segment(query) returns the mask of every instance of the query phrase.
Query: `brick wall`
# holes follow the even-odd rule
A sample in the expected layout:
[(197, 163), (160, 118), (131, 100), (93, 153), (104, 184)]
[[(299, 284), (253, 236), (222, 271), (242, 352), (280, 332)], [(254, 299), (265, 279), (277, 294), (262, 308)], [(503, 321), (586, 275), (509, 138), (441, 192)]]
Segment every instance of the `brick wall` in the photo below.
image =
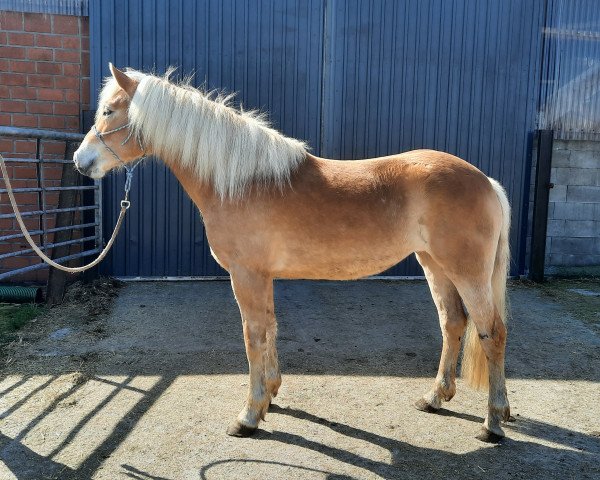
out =
[[(0, 125), (80, 132), (81, 111), (89, 108), (89, 42), (88, 19), (84, 17), (1, 11), (0, 16)], [(0, 154), (10, 158), (34, 158), (36, 151), (35, 141), (0, 138)], [(9, 174), (13, 180), (13, 187), (37, 187), (37, 173), (35, 164), (19, 163), (9, 163)], [(0, 272), (40, 262), (36, 255), (13, 257), (0, 260)], [(60, 184), (61, 164), (47, 164), (42, 173), (46, 185), (52, 186)], [(64, 156), (66, 145), (62, 142), (43, 141), (44, 158), (56, 158)], [(24, 211), (39, 209), (39, 198), (37, 193), (19, 193), (16, 198)], [(29, 248), (23, 240), (19, 239), (0, 243), (0, 254), (17, 250)], [(16, 281), (30, 280), (42, 282), (46, 279), (47, 269), (15, 277)], [(10, 219), (0, 219), (0, 231), (2, 235), (19, 232), (16, 223)], [(6, 195), (0, 195), (0, 213), (12, 212)], [(40, 221), (37, 217), (26, 220), (28, 228), (39, 229)], [(57, 204), (58, 194), (47, 194), (46, 203), (51, 206)], [(53, 216), (47, 216), (47, 224), (50, 229), (54, 221)]]
[[(546, 274), (577, 274), (596, 273), (600, 264), (600, 142), (570, 140), (572, 141), (554, 140), (551, 173), (551, 182), (555, 185), (550, 191), (546, 248)], [(530, 212), (530, 224), (532, 217), (533, 187), (535, 180), (535, 165), (533, 166)], [(531, 229), (528, 238), (528, 249), (530, 244)]]

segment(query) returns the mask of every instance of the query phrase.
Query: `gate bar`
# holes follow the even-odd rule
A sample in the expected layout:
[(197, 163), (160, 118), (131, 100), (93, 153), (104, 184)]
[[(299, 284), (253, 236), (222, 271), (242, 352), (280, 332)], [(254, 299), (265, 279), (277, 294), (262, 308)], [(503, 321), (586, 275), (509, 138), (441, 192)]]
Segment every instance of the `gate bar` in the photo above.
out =
[[(57, 191), (80, 190), (88, 190), (97, 189), (99, 185), (83, 185), (79, 186), (55, 187), (46, 187), (42, 188), (32, 187), (14, 188), (12, 189), (13, 193), (25, 193), (29, 192), (50, 191)], [(7, 190), (3, 188), (0, 188), (0, 193), (7, 193)]]
[[(41, 262), (36, 264), (2, 273), (0, 273), (0, 280), (16, 275), (48, 267), (48, 266), (45, 262)], [(63, 257), (62, 258), (54, 259), (57, 263), (63, 263), (70, 260), (76, 259), (98, 254), (101, 252), (101, 248), (95, 248), (95, 249), (74, 254)]]
[[(59, 231), (68, 230), (74, 230), (98, 226), (98, 223), (87, 223), (83, 224), (72, 225), (63, 227), (58, 227), (47, 229), (47, 233), (54, 233)], [(0, 236), (0, 242), (13, 239), (19, 238), (23, 238), (25, 236), (21, 233)], [(42, 234), (44, 232), (41, 230), (33, 230), (29, 231), (30, 236), (34, 236)]]
[[(37, 247), (43, 251), (57, 247), (71, 245), (88, 241), (96, 239), (94, 235), (90, 237), (85, 237), (72, 240), (55, 243), (47, 243), (42, 246)], [(7, 253), (3, 254), (0, 254), (0, 260), (17, 256), (22, 255), (26, 255), (34, 252), (35, 251), (31, 248), (25, 249)]]
[(84, 138), (84, 134), (67, 132), (49, 130), (14, 127), (0, 126), (0, 136), (17, 137), (32, 137), (42, 139), (60, 141), (66, 141), (81, 142)]
[[(84, 211), (97, 209), (100, 208), (96, 205), (92, 206), (74, 207), (58, 209), (42, 210), (23, 212), (21, 213), (21, 217), (27, 217), (37, 215), (48, 214), (52, 214), (73, 211)], [(7, 218), (15, 218), (15, 214), (14, 213), (10, 214), (0, 214), (0, 219)]]

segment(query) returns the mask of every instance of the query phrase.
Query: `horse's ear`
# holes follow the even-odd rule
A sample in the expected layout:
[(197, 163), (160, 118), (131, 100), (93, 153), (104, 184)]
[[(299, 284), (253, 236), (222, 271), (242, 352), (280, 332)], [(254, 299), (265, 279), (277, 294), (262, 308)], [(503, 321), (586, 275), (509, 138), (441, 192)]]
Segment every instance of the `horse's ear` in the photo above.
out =
[(111, 63), (109, 63), (109, 67), (112, 74), (115, 79), (120, 87), (127, 93), (130, 98), (133, 98), (138, 85), (138, 82), (133, 79), (117, 68)]

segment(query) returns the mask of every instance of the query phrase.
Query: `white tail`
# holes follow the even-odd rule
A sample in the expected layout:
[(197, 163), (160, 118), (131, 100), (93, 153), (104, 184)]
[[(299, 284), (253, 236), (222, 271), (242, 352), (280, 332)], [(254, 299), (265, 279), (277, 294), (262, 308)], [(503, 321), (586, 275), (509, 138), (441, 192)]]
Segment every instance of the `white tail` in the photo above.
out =
[[(510, 250), (509, 245), (509, 236), (511, 213), (509, 202), (505, 190), (496, 180), (489, 178), (501, 205), (503, 222), (497, 248), (492, 279), (492, 290), (494, 304), (504, 324), (507, 322), (506, 284), (509, 271)], [(461, 371), (463, 377), (468, 385), (475, 389), (486, 389), (489, 384), (489, 374), (487, 360), (477, 331), (472, 321), (469, 321), (465, 338)]]

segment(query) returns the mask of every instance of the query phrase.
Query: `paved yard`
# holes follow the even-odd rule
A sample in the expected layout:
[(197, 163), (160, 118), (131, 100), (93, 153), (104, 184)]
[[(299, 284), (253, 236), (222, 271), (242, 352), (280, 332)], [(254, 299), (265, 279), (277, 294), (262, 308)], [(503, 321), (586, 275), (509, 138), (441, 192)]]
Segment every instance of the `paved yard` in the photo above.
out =
[[(241, 408), (247, 383), (246, 363), (239, 317), (228, 282), (133, 283), (117, 290), (118, 296), (106, 285), (71, 290), (68, 304), (55, 309), (21, 331), (21, 339), (6, 349), (0, 381), (0, 479), (258, 479), (420, 479), (433, 478), (488, 479), (520, 478), (561, 479), (600, 478), (600, 320), (592, 308), (581, 318), (575, 309), (547, 291), (520, 284), (510, 288), (513, 317), (510, 327), (507, 367), (509, 398), (516, 421), (506, 425), (507, 441), (495, 447), (475, 440), (486, 409), (487, 395), (469, 390), (459, 381), (457, 395), (439, 415), (416, 411), (411, 403), (429, 388), (437, 368), (441, 343), (436, 314), (425, 282), (362, 281), (358, 282), (277, 282), (276, 307), (280, 325), (279, 347), (284, 383), (266, 422), (252, 439), (226, 437), (225, 429)], [(580, 293), (572, 292), (575, 304)]]

